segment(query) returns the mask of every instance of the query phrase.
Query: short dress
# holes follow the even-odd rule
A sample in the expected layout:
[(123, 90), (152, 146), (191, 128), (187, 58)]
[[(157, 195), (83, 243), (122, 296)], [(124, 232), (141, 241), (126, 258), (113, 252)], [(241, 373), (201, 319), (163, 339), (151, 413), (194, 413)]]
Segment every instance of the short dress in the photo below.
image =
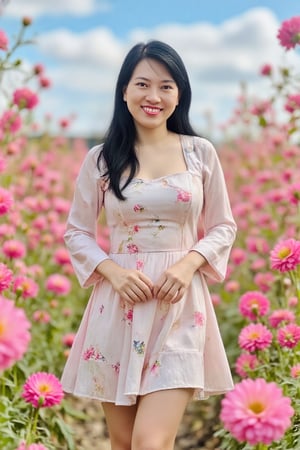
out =
[[(150, 180), (134, 178), (123, 192), (126, 197), (125, 201), (119, 200), (108, 187), (104, 177), (105, 167), (103, 162), (100, 170), (95, 166), (102, 145), (92, 148), (87, 154), (77, 178), (73, 202), (70, 210), (65, 238), (75, 272), (82, 287), (94, 286), (65, 366), (61, 379), (64, 391), (79, 396), (91, 398), (120, 405), (131, 405), (136, 403), (138, 396), (161, 390), (180, 388), (194, 388), (194, 399), (204, 399), (211, 395), (224, 393), (233, 388), (232, 378), (207, 284), (207, 277), (219, 282), (224, 279), (230, 252), (236, 233), (236, 225), (232, 215), (223, 173), (215, 148), (208, 140), (194, 136), (179, 135), (186, 164), (186, 171), (172, 174)], [(155, 283), (166, 269), (192, 250), (201, 253), (209, 263), (197, 271), (182, 300), (172, 304), (154, 299), (132, 306), (123, 301), (108, 281), (95, 271), (96, 266), (108, 257), (123, 267), (142, 271)], [(110, 254), (105, 253), (97, 243), (97, 220), (103, 206), (110, 233)], [(199, 239), (199, 225), (203, 231), (203, 236)]]

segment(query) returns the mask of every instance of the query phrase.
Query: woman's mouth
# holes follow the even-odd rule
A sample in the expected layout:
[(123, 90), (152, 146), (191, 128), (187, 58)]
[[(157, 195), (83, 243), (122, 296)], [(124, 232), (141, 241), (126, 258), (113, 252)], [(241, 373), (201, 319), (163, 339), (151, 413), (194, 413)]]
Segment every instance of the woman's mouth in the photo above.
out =
[(160, 113), (161, 109), (162, 108), (154, 107), (146, 106), (142, 106), (143, 111), (147, 114), (150, 115), (158, 115)]

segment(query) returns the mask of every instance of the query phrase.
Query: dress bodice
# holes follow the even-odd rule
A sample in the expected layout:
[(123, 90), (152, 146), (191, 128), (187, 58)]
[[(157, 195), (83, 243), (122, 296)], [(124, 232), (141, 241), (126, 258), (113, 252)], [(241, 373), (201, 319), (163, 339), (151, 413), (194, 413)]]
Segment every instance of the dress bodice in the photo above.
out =
[(188, 171), (186, 171), (146, 181), (135, 177), (122, 193), (127, 197), (125, 201), (118, 200), (109, 190), (105, 194), (105, 206), (107, 223), (110, 229), (111, 253), (135, 253), (156, 251), (175, 251), (189, 249), (197, 240), (197, 218), (201, 212), (203, 201), (202, 187), (199, 178)]

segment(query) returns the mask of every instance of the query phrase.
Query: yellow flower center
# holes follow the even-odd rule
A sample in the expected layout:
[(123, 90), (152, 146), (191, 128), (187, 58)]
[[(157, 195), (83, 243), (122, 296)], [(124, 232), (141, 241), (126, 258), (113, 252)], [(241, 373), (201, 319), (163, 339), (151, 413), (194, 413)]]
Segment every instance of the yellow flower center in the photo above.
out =
[(289, 247), (284, 247), (280, 249), (278, 253), (278, 257), (281, 259), (285, 259), (286, 257), (290, 255), (291, 251)]
[(260, 336), (258, 332), (254, 331), (251, 331), (253, 332), (249, 334), (249, 338), (254, 340), (258, 338)]
[(249, 409), (256, 414), (259, 414), (264, 411), (265, 407), (264, 406), (261, 402), (257, 401), (252, 402), (254, 403), (249, 404)]
[(39, 387), (39, 391), (42, 395), (43, 394), (51, 392), (50, 386), (47, 384), (40, 384)]
[(7, 328), (6, 323), (5, 325), (4, 321), (0, 321), (0, 338), (4, 336)]

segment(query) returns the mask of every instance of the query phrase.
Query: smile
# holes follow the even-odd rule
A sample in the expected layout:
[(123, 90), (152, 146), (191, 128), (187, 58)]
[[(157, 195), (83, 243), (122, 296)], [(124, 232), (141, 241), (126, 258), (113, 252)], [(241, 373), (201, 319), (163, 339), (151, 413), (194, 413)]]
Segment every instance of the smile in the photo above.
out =
[(161, 109), (162, 108), (154, 107), (146, 106), (142, 106), (143, 111), (150, 115), (156, 115), (160, 113)]

